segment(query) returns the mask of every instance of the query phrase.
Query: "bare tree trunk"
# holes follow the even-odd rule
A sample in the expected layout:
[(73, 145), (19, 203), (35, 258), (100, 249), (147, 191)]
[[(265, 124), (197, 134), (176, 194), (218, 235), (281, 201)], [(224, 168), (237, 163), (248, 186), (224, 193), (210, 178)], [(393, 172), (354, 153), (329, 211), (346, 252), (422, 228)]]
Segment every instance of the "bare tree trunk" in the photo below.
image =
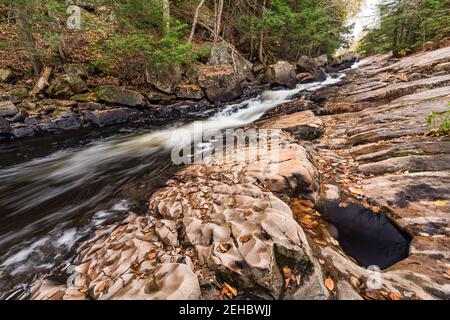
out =
[(165, 25), (165, 30), (167, 33), (170, 29), (170, 1), (168, 0), (162, 0), (163, 8), (163, 18)]
[(214, 42), (213, 40), (214, 45), (214, 47), (217, 43), (220, 36), (221, 22), (223, 10), (224, 0), (216, 0), (215, 3), (215, 19), (214, 38)]
[(25, 47), (28, 53), (33, 67), (34, 73), (36, 76), (40, 73), (42, 66), (31, 31), (31, 27), (26, 19), (22, 8), (20, 8), (20, 4), (15, 3), (12, 8), (16, 21), (19, 33)]
[[(264, 32), (262, 29), (260, 33), (259, 54), (259, 60), (261, 64), (265, 65), (264, 56)], [(264, 0), (263, 3), (262, 14), (266, 13), (265, 12), (266, 0)]]
[(201, 0), (198, 6), (197, 6), (193, 22), (191, 32), (189, 38), (189, 43), (192, 42), (195, 32), (196, 27), (198, 20), (199, 13), (205, 1), (206, 0)]

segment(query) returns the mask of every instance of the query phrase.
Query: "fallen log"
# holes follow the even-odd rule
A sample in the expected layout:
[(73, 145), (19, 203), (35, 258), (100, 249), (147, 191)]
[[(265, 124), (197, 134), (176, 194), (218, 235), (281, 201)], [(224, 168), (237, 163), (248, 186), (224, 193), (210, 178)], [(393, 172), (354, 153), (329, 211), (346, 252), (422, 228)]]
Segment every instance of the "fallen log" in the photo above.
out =
[(36, 84), (32, 90), (29, 95), (32, 97), (34, 97), (39, 93), (45, 89), (45, 87), (49, 85), (49, 81), (48, 83), (52, 70), (52, 67), (48, 67), (47, 65), (41, 73), (36, 83)]

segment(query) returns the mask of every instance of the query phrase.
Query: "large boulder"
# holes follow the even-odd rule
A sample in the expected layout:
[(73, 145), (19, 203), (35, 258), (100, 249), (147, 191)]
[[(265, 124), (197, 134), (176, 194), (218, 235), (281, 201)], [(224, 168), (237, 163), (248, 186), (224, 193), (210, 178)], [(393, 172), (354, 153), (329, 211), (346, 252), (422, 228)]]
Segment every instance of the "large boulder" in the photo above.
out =
[(103, 86), (99, 86), (95, 88), (95, 92), (99, 101), (101, 101), (113, 104), (118, 104), (127, 106), (132, 107), (142, 106), (146, 105), (145, 97), (138, 92), (131, 90), (127, 89), (123, 87), (108, 85)]
[(219, 102), (225, 102), (233, 100), (243, 94), (243, 91), (240, 84), (242, 79), (234, 72), (232, 65), (217, 65), (215, 66), (204, 66), (200, 67), (199, 82), (200, 86), (204, 89), (209, 100), (214, 103)]
[(319, 65), (316, 60), (306, 56), (301, 56), (297, 62), (297, 70), (300, 72), (305, 72), (309, 73), (314, 77), (316, 81), (322, 81), (326, 80), (326, 75), (322, 68)]
[(117, 124), (124, 123), (130, 118), (131, 114), (130, 110), (125, 108), (120, 108), (118, 109), (100, 110), (92, 111), (88, 111), (90, 110), (84, 112), (84, 119), (88, 122), (100, 127)]
[(76, 94), (84, 92), (88, 89), (86, 84), (80, 76), (74, 73), (65, 74), (57, 78), (52, 82), (47, 91), (47, 95), (54, 98), (68, 98)]
[(10, 101), (3, 101), (5, 102), (0, 102), (0, 117), (8, 117), (16, 115), (18, 111), (17, 107)]
[(242, 80), (248, 79), (251, 80), (253, 79), (253, 64), (249, 61), (231, 44), (225, 41), (223, 41), (216, 44), (213, 48), (211, 52), (210, 58), (208, 62), (209, 65), (232, 65), (238, 76)]
[(315, 116), (313, 112), (309, 110), (295, 113), (288, 115), (284, 115), (277, 118), (268, 120), (266, 124), (263, 125), (263, 127), (278, 129), (289, 132), (298, 140), (314, 140), (320, 137), (323, 133), (325, 129), (324, 123), (320, 118)]
[(160, 67), (156, 68), (152, 66), (147, 66), (145, 72), (146, 77), (146, 81), (159, 90), (163, 92), (168, 94), (172, 94), (174, 90), (177, 85), (182, 79), (182, 71), (180, 66), (174, 66)]
[(6, 83), (11, 81), (14, 77), (13, 72), (8, 68), (0, 68), (0, 83)]
[(269, 66), (266, 71), (266, 81), (273, 85), (280, 85), (285, 86), (289, 88), (295, 88), (296, 84), (296, 72), (295, 68), (296, 67), (285, 61), (281, 61), (277, 63)]
[(326, 67), (324, 66), (328, 65), (329, 59), (327, 54), (325, 54), (315, 58), (314, 60), (316, 64), (320, 67)]

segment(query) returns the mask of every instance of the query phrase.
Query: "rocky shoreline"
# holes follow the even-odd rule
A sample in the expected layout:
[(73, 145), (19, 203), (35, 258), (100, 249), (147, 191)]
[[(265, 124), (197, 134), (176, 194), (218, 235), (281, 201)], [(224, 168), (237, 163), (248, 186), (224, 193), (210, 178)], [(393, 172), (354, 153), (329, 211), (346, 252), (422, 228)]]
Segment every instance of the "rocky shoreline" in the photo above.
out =
[[(429, 128), (425, 120), (430, 111), (441, 112), (449, 110), (450, 84), (450, 47), (393, 61), (387, 55), (374, 57), (358, 68), (348, 72), (345, 81), (315, 92), (309, 101), (298, 100), (278, 107), (262, 120), (248, 127), (270, 129), (280, 137), (281, 144), (273, 150), (261, 150), (252, 145), (236, 149), (235, 153), (256, 156), (245, 161), (226, 162), (221, 154), (210, 156), (201, 163), (183, 168), (149, 199), (147, 211), (143, 215), (130, 212), (123, 222), (98, 229), (93, 237), (78, 246), (72, 265), (67, 270), (67, 281), (62, 283), (51, 278), (38, 280), (22, 298), (39, 299), (245, 299), (257, 297), (267, 299), (411, 300), (418, 299), (450, 299), (449, 239), (450, 187), (449, 162), (450, 146), (448, 138), (428, 136)], [(383, 237), (385, 230), (397, 229), (410, 244), (407, 256), (380, 270), (368, 269), (347, 253), (339, 241), (339, 232), (361, 233), (373, 242), (372, 229)], [(327, 219), (327, 209), (331, 204), (346, 214), (356, 205), (364, 209), (362, 213), (357, 212), (359, 225), (345, 225), (348, 230), (336, 229)], [(373, 225), (378, 215), (387, 218), (383, 225)], [(272, 151), (280, 157), (273, 161)]]
[(293, 88), (296, 84), (325, 80), (326, 76), (322, 67), (335, 72), (345, 68), (358, 58), (352, 54), (344, 59), (328, 62), (327, 56), (315, 60), (303, 56), (295, 66), (284, 61), (268, 66), (255, 66), (247, 60), (228, 43), (221, 42), (207, 64), (192, 66), (183, 70), (175, 70), (170, 74), (162, 74), (156, 70), (146, 70), (148, 88), (129, 88), (124, 86), (98, 83), (109, 81), (90, 74), (84, 65), (74, 64), (64, 65), (63, 70), (53, 72), (50, 67), (46, 68), (35, 82), (19, 77), (10, 67), (0, 68), (0, 141), (6, 141), (73, 130), (83, 127), (102, 127), (133, 122), (150, 122), (154, 124), (165, 123), (174, 119), (182, 121), (209, 116), (226, 103), (237, 102), (256, 96), (264, 90), (272, 87)]

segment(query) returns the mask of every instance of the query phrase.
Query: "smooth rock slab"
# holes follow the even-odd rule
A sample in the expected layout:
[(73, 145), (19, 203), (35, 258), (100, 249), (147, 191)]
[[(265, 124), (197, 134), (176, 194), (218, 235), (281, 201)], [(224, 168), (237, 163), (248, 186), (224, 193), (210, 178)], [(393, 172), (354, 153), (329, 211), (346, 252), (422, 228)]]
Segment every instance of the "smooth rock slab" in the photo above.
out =
[(318, 138), (321, 136), (325, 129), (323, 121), (318, 117), (316, 117), (312, 111), (303, 111), (279, 117), (272, 121), (269, 120), (267, 124), (263, 125), (263, 127), (267, 127), (275, 129), (281, 129), (284, 131), (290, 132), (296, 139), (301, 140), (313, 140)]

